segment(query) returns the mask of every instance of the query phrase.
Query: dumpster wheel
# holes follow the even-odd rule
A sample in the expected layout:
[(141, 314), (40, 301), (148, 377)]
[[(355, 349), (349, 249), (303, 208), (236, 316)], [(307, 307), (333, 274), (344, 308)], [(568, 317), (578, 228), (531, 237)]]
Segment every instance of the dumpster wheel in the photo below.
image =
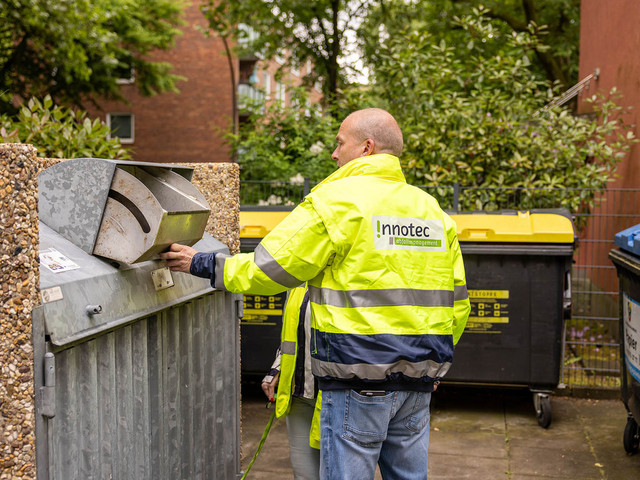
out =
[(636, 453), (639, 447), (640, 441), (640, 430), (638, 424), (632, 416), (630, 415), (627, 420), (627, 423), (625, 427), (623, 438), (624, 449), (628, 454), (632, 454)]
[(536, 392), (533, 399), (536, 412), (536, 417), (539, 425), (543, 428), (547, 428), (550, 424), (552, 419), (551, 404), (550, 399), (548, 394)]

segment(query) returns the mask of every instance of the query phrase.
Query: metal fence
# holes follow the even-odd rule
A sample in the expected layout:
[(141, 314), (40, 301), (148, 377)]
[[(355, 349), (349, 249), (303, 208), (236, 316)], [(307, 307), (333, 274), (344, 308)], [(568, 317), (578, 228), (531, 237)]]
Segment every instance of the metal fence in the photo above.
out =
[[(463, 211), (529, 210), (534, 209), (567, 208), (572, 214), (578, 237), (572, 268), (572, 317), (565, 324), (563, 382), (570, 387), (605, 388), (617, 388), (620, 383), (619, 309), (618, 282), (615, 268), (607, 256), (614, 246), (615, 233), (640, 223), (640, 189), (566, 189), (488, 188), (466, 187), (456, 184), (449, 186), (418, 186), (437, 198), (444, 210)], [(315, 183), (305, 179), (305, 184), (291, 184), (287, 182), (241, 182), (241, 204), (246, 205), (294, 205), (300, 202)]]

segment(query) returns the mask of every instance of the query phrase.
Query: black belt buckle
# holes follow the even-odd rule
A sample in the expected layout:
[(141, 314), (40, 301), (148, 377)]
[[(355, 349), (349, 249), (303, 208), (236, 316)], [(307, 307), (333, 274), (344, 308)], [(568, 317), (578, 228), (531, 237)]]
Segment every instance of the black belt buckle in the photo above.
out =
[(373, 397), (376, 396), (385, 396), (387, 392), (383, 390), (368, 390), (364, 389), (366, 390), (361, 390), (356, 393), (358, 393), (363, 396)]

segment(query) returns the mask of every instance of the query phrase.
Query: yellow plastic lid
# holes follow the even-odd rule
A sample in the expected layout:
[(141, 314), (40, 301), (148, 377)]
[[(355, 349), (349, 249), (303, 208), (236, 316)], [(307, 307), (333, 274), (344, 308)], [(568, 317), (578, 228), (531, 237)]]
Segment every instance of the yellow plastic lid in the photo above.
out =
[(563, 243), (572, 244), (574, 240), (574, 228), (571, 219), (561, 213), (520, 211), (507, 213), (503, 212), (471, 214), (450, 214), (457, 225), (457, 234), (459, 242), (530, 243)]
[[(449, 214), (457, 224), (457, 234), (460, 242), (530, 243), (574, 243), (574, 228), (571, 219), (560, 213), (519, 211), (506, 213), (502, 212), (470, 214)], [(272, 230), (288, 215), (291, 211), (240, 211), (240, 238), (263, 238)]]
[(263, 238), (281, 222), (291, 211), (240, 211), (239, 217), (240, 231), (240, 238)]

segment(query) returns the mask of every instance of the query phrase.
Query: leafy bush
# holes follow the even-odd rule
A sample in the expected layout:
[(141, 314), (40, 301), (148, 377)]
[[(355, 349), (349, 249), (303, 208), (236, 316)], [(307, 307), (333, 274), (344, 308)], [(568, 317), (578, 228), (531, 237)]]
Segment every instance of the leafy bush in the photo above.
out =
[(71, 158), (88, 157), (122, 159), (130, 158), (129, 152), (123, 148), (117, 139), (108, 140), (109, 127), (99, 119), (90, 120), (85, 112), (54, 105), (52, 99), (48, 96), (41, 101), (33, 97), (27, 104), (22, 106), (16, 118), (5, 115), (0, 116), (0, 140), (9, 143), (29, 143), (36, 147), (40, 156), (46, 158)]
[[(467, 187), (513, 187), (510, 189), (557, 188), (565, 189), (604, 188), (613, 177), (616, 166), (636, 140), (622, 118), (623, 109), (615, 103), (615, 89), (609, 99), (594, 97), (590, 99), (595, 116), (574, 116), (567, 107), (543, 109), (556, 92), (547, 81), (534, 76), (526, 53), (541, 46), (531, 33), (508, 34), (498, 30), (483, 16), (485, 12), (477, 10), (457, 21), (468, 36), (466, 51), (460, 52), (442, 42), (436, 45), (425, 31), (412, 31), (390, 39), (379, 51), (374, 72), (376, 89), (380, 98), (386, 99), (387, 107), (398, 120), (405, 135), (405, 149), (402, 157), (408, 181), (415, 184), (450, 185), (455, 182)], [(575, 210), (576, 205), (593, 202), (593, 195), (577, 190), (563, 197), (562, 205)], [(478, 209), (501, 204), (502, 190), (496, 189), (488, 199), (461, 206), (466, 209)], [(501, 54), (488, 55), (486, 51), (495, 52), (497, 45)]]
[(286, 107), (280, 102), (276, 101), (265, 108), (263, 103), (247, 104), (249, 116), (247, 121), (241, 124), (237, 135), (232, 134), (226, 135), (240, 163), (242, 180), (286, 180), (299, 174), (315, 180), (320, 180), (335, 170), (335, 164), (330, 157), (335, 145), (335, 139), (339, 126), (339, 121), (326, 114), (317, 106), (309, 104), (307, 95), (303, 89), (297, 89), (292, 92), (292, 102), (298, 108)]

